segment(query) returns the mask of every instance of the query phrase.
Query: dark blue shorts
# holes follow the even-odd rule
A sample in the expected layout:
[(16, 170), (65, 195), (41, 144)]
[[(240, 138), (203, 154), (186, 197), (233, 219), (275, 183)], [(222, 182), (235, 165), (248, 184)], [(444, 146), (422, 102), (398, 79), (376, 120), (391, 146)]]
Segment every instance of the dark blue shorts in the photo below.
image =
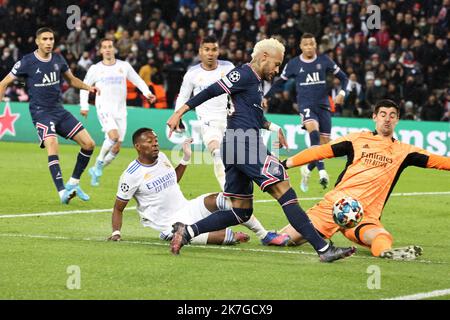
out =
[(313, 107), (309, 108), (300, 108), (300, 115), (302, 124), (304, 127), (304, 124), (315, 120), (319, 125), (319, 132), (323, 135), (330, 136), (332, 123), (331, 116), (331, 111), (327, 109), (320, 107)]
[(262, 191), (266, 191), (267, 187), (274, 184), (289, 179), (286, 171), (278, 159), (272, 155), (270, 153), (261, 141), (252, 144), (247, 141), (246, 143), (230, 142), (225, 137), (221, 146), (222, 158), (225, 168), (225, 176), (226, 180), (224, 190), (224, 196), (242, 199), (253, 199), (253, 181), (260, 187)]
[(50, 137), (55, 137), (58, 135), (67, 139), (71, 139), (79, 132), (84, 129), (83, 125), (68, 111), (63, 108), (56, 108), (53, 110), (43, 109), (33, 112), (31, 116), (32, 116), (33, 123), (37, 130), (37, 133), (40, 140), (40, 147), (44, 149), (44, 140)]

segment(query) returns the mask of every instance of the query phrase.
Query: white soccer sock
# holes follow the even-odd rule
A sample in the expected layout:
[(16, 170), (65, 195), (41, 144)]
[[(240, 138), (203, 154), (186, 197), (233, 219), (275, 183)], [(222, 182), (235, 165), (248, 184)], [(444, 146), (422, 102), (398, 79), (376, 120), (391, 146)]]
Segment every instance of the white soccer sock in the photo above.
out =
[(252, 215), (248, 221), (243, 223), (242, 224), (252, 231), (261, 239), (262, 239), (266, 236), (268, 232), (262, 225), (258, 219), (253, 215)]
[(226, 228), (225, 231), (225, 236), (224, 240), (222, 244), (225, 245), (231, 245), (235, 244), (234, 233), (230, 228)]
[(212, 154), (214, 165), (214, 171), (216, 178), (220, 185), (222, 191), (223, 189), (224, 191), (225, 179), (225, 168), (222, 161), (220, 154), (220, 149), (217, 149), (213, 150), (211, 154)]
[(80, 180), (78, 179), (76, 179), (72, 177), (70, 178), (68, 183), (72, 185), (78, 185)]
[(231, 210), (232, 208), (231, 204), (228, 198), (225, 197), (222, 192), (219, 192), (216, 198), (216, 204), (218, 208), (220, 211)]
[(116, 142), (108, 138), (104, 140), (102, 147), (99, 154), (97, 158), (97, 161), (104, 161), (105, 157), (111, 149)]
[(118, 153), (113, 153), (115, 152), (110, 151), (106, 156), (103, 161), (103, 166), (105, 167), (111, 163), (116, 157)]

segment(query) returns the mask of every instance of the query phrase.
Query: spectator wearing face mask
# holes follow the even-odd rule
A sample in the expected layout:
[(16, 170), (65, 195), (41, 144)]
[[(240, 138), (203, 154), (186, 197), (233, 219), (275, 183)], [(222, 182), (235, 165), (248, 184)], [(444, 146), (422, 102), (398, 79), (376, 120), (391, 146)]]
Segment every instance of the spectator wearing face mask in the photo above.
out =
[(84, 51), (85, 51), (85, 47), (88, 42), (88, 38), (85, 31), (81, 28), (80, 24), (78, 24), (75, 29), (70, 32), (68, 38), (67, 37), (68, 50), (74, 55), (75, 59), (79, 59)]
[(0, 78), (3, 79), (10, 71), (14, 65), (15, 61), (11, 54), (11, 50), (9, 47), (5, 47), (3, 50), (0, 60)]

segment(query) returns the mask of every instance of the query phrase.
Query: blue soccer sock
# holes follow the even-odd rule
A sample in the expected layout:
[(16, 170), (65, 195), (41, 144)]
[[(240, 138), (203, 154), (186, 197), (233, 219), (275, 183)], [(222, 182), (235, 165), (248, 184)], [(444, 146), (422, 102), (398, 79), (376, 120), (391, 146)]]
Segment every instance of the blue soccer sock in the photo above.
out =
[(200, 234), (224, 229), (228, 227), (240, 224), (249, 220), (253, 212), (253, 208), (246, 209), (236, 208), (232, 208), (231, 210), (217, 211), (213, 213), (207, 217), (187, 227), (190, 237), (194, 237)]
[(72, 178), (79, 180), (83, 172), (87, 166), (91, 157), (92, 153), (93, 155), (93, 150), (87, 150), (81, 149), (78, 155), (77, 160), (72, 176)]
[(294, 228), (298, 232), (312, 245), (317, 252), (321, 251), (325, 248), (328, 247), (328, 243), (320, 236), (314, 227), (307, 215), (299, 205), (295, 191), (291, 187), (287, 192), (278, 199), (278, 201), (282, 207), (283, 210), (290, 223)]
[(64, 184), (60, 167), (58, 155), (51, 155), (49, 156), (48, 157), (48, 166), (54, 183), (56, 187), (58, 192), (65, 189)]
[(323, 160), (319, 160), (318, 162), (317, 160), (317, 168), (320, 172), (320, 170), (324, 170), (325, 169), (325, 165)]
[[(320, 145), (320, 135), (319, 131), (315, 130), (309, 133), (310, 139), (310, 143), (311, 147)], [(318, 161), (315, 161), (308, 164), (308, 168), (311, 172), (317, 165), (318, 167)], [(318, 169), (320, 170), (319, 167)]]

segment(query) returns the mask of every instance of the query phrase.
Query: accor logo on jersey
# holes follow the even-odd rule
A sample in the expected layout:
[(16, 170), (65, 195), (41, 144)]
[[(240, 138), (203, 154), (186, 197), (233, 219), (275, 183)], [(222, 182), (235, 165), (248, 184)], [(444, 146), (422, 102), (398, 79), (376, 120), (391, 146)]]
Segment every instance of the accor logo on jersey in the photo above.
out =
[(35, 84), (36, 87), (49, 86), (57, 84), (59, 84), (60, 80), (57, 77), (57, 73), (55, 72), (50, 72), (49, 74), (45, 73), (42, 78), (42, 83), (38, 84), (40, 83)]
[(361, 160), (365, 163), (363, 164), (369, 165), (375, 167), (385, 167), (389, 164), (393, 164), (393, 159), (377, 153), (370, 153), (362, 151)]
[(301, 82), (300, 85), (301, 86), (307, 85), (324, 84), (325, 82), (325, 80), (320, 80), (320, 76), (319, 72), (312, 72), (314, 73), (309, 73), (307, 74), (305, 82)]

